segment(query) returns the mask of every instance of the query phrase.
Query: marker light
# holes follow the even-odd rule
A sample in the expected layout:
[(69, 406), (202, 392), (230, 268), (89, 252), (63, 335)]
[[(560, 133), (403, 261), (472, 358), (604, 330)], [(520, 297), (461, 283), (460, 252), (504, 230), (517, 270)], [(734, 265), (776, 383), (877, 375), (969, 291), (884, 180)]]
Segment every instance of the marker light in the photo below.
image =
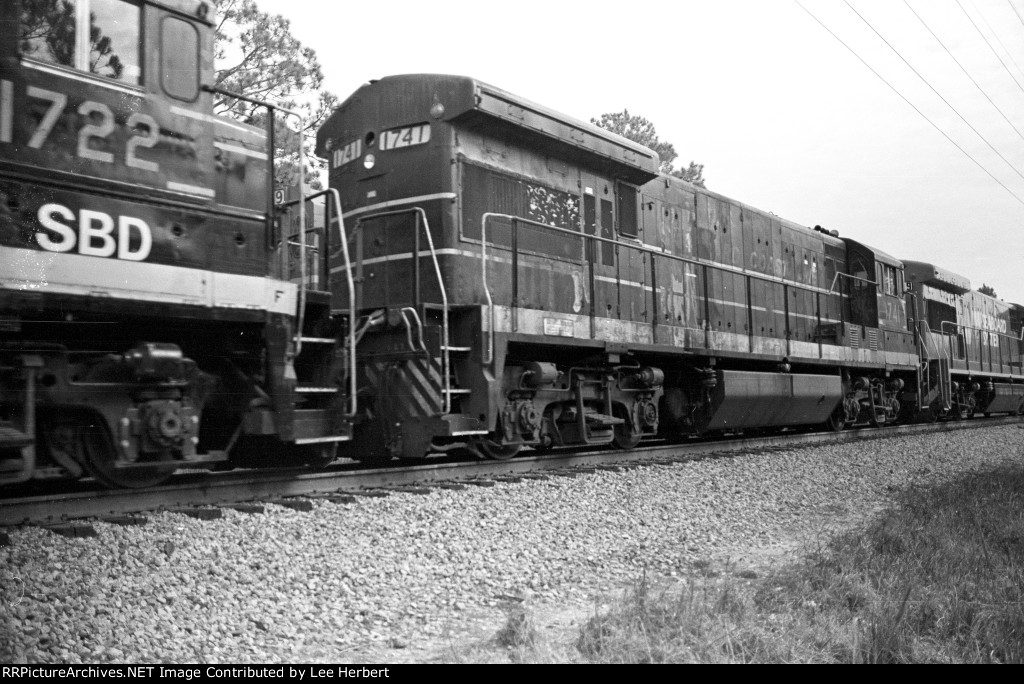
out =
[(364, 168), (368, 170), (373, 168), (375, 164), (375, 156), (372, 154), (367, 154), (364, 158), (363, 162)]

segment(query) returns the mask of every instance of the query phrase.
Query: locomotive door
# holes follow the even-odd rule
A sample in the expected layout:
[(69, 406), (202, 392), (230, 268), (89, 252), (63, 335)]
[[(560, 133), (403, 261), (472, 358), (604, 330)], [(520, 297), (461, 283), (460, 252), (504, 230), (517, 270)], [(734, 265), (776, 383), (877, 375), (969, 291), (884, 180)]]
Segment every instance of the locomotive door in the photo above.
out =
[[(611, 242), (588, 240), (584, 253), (588, 268), (593, 274), (591, 286), (592, 308), (592, 315), (598, 319), (605, 318), (619, 318), (619, 303), (618, 280), (615, 245)], [(583, 173), (581, 177), (583, 194), (583, 218), (585, 234), (597, 236), (610, 241), (614, 239), (613, 221), (614, 211), (611, 189), (606, 181)]]
[(615, 221), (617, 245), (615, 249), (617, 253), (619, 299), (620, 313), (619, 318), (639, 324), (650, 323), (653, 318), (653, 293), (649, 290), (651, 286), (650, 267), (650, 255), (640, 249), (644, 242), (644, 229), (641, 218), (639, 188), (621, 181), (616, 183), (615, 192)]

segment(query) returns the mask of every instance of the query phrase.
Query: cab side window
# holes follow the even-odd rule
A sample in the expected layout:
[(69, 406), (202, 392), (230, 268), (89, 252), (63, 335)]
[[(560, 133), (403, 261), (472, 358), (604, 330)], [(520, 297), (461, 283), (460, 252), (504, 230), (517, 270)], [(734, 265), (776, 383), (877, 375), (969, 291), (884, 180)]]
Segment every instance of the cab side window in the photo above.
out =
[(20, 49), (21, 55), (38, 61), (63, 66), (124, 83), (138, 85), (142, 82), (141, 51), (141, 10), (138, 4), (124, 0), (21, 0), (21, 32)]
[(199, 37), (196, 27), (185, 21), (172, 16), (165, 16), (161, 24), (161, 81), (164, 92), (177, 99), (192, 102), (199, 96)]
[(639, 238), (639, 189), (635, 186), (619, 181), (616, 185), (616, 196), (618, 208), (618, 223), (617, 227), (619, 235), (631, 238)]
[(895, 267), (884, 264), (879, 264), (881, 290), (885, 295), (896, 296), (899, 294), (898, 288), (897, 273)]

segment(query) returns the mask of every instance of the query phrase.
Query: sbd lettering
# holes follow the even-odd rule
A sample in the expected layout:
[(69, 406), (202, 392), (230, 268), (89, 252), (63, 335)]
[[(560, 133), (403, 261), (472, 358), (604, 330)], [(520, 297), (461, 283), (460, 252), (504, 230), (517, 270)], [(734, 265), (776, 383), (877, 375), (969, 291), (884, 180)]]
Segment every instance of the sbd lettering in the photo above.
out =
[(40, 206), (37, 217), (45, 231), (36, 231), (36, 241), (44, 249), (56, 252), (69, 252), (75, 249), (82, 255), (109, 257), (116, 255), (120, 260), (142, 261), (147, 258), (152, 248), (152, 233), (150, 227), (140, 219), (128, 216), (115, 217), (102, 212), (82, 208), (77, 217), (77, 233), (75, 227), (76, 213), (63, 205), (52, 203)]

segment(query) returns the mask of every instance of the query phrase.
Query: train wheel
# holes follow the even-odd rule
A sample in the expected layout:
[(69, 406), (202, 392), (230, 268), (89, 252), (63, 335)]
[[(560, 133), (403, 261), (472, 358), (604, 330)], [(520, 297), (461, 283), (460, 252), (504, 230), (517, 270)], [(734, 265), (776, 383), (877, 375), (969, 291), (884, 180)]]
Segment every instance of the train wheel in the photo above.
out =
[(641, 442), (641, 435), (633, 430), (631, 424), (628, 422), (624, 424), (615, 426), (614, 434), (612, 442), (615, 447), (624, 450), (632, 450)]
[(517, 455), (521, 448), (520, 444), (499, 444), (488, 439), (482, 439), (475, 443), (481, 453), (489, 459), (502, 461), (510, 459)]
[(117, 450), (106, 430), (100, 425), (86, 425), (79, 428), (79, 442), (82, 452), (84, 464), (89, 473), (106, 486), (117, 488), (142, 488), (156, 486), (170, 478), (177, 466), (173, 461), (151, 466), (135, 466), (128, 468), (117, 468)]
[(828, 418), (825, 424), (828, 429), (834, 432), (840, 432), (845, 428), (846, 422), (846, 413), (845, 408), (842, 403), (841, 403)]
[(302, 451), (301, 457), (304, 463), (310, 467), (316, 469), (320, 469), (325, 468), (335, 461), (338, 455), (338, 442), (327, 442), (329, 443), (314, 444), (301, 447)]

